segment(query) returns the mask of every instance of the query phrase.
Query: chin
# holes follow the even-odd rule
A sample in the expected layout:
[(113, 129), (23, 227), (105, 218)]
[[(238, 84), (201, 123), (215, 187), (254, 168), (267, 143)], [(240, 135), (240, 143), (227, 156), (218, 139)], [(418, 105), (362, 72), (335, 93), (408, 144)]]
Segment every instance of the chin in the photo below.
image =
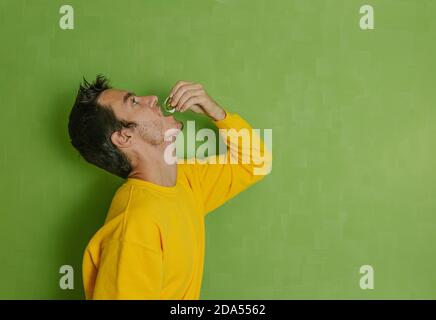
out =
[(184, 123), (182, 121), (178, 121), (178, 127), (179, 125), (178, 129), (181, 131), (182, 131), (184, 127)]
[(184, 126), (184, 123), (182, 121), (176, 120), (174, 117), (174, 123), (175, 121), (174, 128), (179, 130), (182, 131)]
[(168, 127), (170, 128), (166, 130), (164, 134), (164, 141), (167, 141), (174, 142), (176, 138), (183, 129), (184, 125), (182, 121), (176, 120), (174, 117), (174, 123), (173, 123)]

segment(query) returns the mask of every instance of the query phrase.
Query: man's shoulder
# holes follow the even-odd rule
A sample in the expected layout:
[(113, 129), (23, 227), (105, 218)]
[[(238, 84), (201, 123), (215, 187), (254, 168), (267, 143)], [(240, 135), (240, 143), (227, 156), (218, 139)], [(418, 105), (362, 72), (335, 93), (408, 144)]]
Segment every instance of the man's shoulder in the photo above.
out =
[(140, 189), (125, 183), (117, 189), (114, 195), (104, 223), (91, 238), (86, 249), (93, 251), (97, 248), (104, 246), (104, 244), (114, 240), (119, 241), (123, 241), (130, 238), (132, 233), (140, 235), (141, 231), (150, 230), (158, 227), (158, 216), (151, 209), (153, 206), (151, 198), (147, 198), (147, 193)]

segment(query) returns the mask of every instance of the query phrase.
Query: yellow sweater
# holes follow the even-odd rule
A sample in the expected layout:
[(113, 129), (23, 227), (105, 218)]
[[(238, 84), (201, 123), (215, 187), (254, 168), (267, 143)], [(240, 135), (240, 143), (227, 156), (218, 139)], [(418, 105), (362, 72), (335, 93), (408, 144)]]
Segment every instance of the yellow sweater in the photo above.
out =
[[(104, 224), (91, 239), (85, 251), (83, 259), (83, 279), (86, 299), (199, 299), (203, 272), (205, 235), (204, 226), (204, 219), (207, 214), (246, 188), (265, 176), (253, 173), (254, 168), (265, 168), (264, 173), (269, 173), (273, 158), (267, 148), (263, 149), (263, 143), (257, 133), (251, 131), (251, 126), (238, 115), (227, 112), (225, 119), (214, 122), (219, 129), (249, 129), (251, 141), (258, 141), (264, 154), (255, 153), (253, 148), (228, 138), (224, 140), (228, 147), (227, 154), (212, 156), (192, 164), (178, 162), (177, 184), (173, 187), (160, 186), (144, 180), (130, 178), (119, 188), (114, 196)], [(229, 163), (231, 150), (239, 152), (238, 164)], [(243, 154), (251, 154), (250, 163), (242, 164)], [(225, 156), (228, 161), (227, 165), (221, 162)], [(259, 164), (261, 154), (265, 160)], [(211, 163), (211, 158), (215, 158), (216, 163)]]

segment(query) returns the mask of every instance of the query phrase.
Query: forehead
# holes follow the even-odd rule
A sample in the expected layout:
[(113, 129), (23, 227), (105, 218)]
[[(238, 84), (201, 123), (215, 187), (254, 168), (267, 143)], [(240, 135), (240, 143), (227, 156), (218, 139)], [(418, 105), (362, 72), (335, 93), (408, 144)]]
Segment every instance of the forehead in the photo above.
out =
[(128, 91), (117, 89), (107, 89), (102, 92), (98, 98), (98, 103), (105, 106), (113, 106), (122, 105), (124, 102), (124, 98), (128, 92)]

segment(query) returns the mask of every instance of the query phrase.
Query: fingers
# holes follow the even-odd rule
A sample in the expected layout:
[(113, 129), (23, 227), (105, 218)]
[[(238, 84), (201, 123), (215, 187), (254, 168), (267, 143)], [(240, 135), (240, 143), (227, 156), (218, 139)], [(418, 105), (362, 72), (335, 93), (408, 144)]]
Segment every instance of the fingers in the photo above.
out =
[[(192, 90), (197, 90), (202, 89), (202, 85), (186, 82), (178, 82), (172, 91), (172, 93), (171, 104), (174, 107), (181, 106), (179, 103), (180, 99), (185, 93), (186, 92)], [(197, 94), (199, 93), (198, 91)]]
[[(189, 109), (192, 108), (192, 110), (198, 112), (200, 108), (198, 107), (197, 109), (197, 105), (201, 104), (201, 103), (203, 99), (201, 96), (191, 96), (184, 104), (179, 110), (179, 112), (184, 112)], [(196, 106), (193, 108), (191, 107)]]
[(193, 104), (193, 105), (189, 107), (189, 111), (190, 110), (196, 113), (205, 114), (204, 110), (200, 106), (199, 104)]
[(187, 101), (192, 97), (201, 96), (202, 92), (202, 90), (200, 89), (192, 89), (184, 92), (183, 94), (176, 105), (176, 110), (181, 111), (181, 109), (185, 106)]
[(191, 82), (183, 81), (178, 81), (172, 89), (169, 95), (170, 98), (172, 98), (177, 90), (183, 85), (185, 84), (189, 84)]

